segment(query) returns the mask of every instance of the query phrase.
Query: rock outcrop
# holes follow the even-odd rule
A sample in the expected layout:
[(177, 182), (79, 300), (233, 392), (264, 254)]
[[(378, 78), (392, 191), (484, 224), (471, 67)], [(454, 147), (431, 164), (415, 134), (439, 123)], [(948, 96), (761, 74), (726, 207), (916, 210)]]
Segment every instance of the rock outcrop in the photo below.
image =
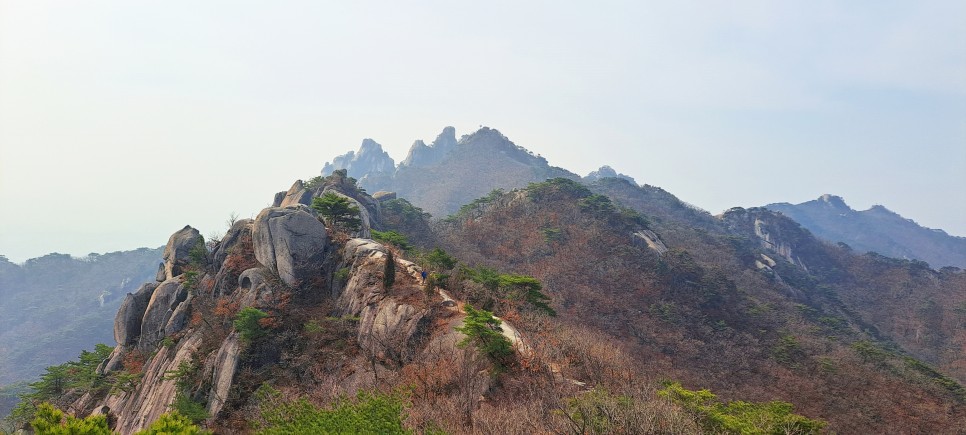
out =
[(444, 128), (432, 144), (428, 146), (421, 140), (416, 140), (411, 147), (405, 159), (400, 163), (400, 167), (416, 167), (432, 165), (442, 160), (450, 152), (454, 149), (457, 143), (454, 127), (449, 126)]
[(260, 263), (277, 273), (284, 283), (292, 287), (297, 287), (309, 278), (318, 275), (325, 257), (325, 252), (328, 242), (328, 238), (325, 227), (308, 207), (299, 204), (283, 208), (275, 207), (265, 209), (254, 219), (253, 238), (255, 257)]
[(183, 318), (187, 305), (183, 308), (179, 306), (188, 298), (188, 290), (181, 282), (179, 278), (172, 278), (160, 284), (153, 292), (145, 310), (140, 329), (139, 347), (146, 349), (153, 348), (164, 336), (177, 332), (183, 326), (180, 319), (169, 326), (169, 322), (179, 308)]
[(306, 189), (302, 180), (297, 180), (285, 194), (277, 204), (273, 204), (274, 207), (287, 207), (291, 205), (302, 204), (310, 207), (314, 196), (314, 189)]
[(136, 344), (141, 334), (142, 323), (145, 312), (152, 297), (154, 291), (159, 285), (155, 283), (145, 283), (134, 293), (128, 293), (121, 305), (115, 317), (114, 332), (115, 341), (119, 344), (128, 346)]
[(635, 185), (637, 184), (634, 178), (624, 174), (619, 173), (611, 167), (607, 165), (600, 167), (597, 171), (593, 171), (583, 178), (584, 182), (591, 183), (606, 178), (618, 178), (626, 180)]
[(184, 228), (176, 232), (170, 237), (163, 253), (164, 275), (164, 280), (170, 279), (181, 274), (185, 265), (189, 263), (189, 252), (200, 243), (203, 243), (203, 238), (198, 230), (186, 225)]
[[(284, 318), (283, 307), (296, 297), (317, 301), (324, 297), (333, 302), (317, 315), (339, 319), (352, 319), (355, 350), (350, 361), (337, 362), (348, 366), (339, 379), (341, 385), (372, 385), (365, 382), (418, 360), (431, 361), (443, 346), (455, 352), (462, 335), (456, 329), (463, 316), (453, 299), (427, 295), (422, 286), (422, 270), (415, 263), (396, 258), (396, 284), (387, 288), (383, 281), (389, 251), (385, 246), (366, 238), (351, 238), (337, 245), (332, 244), (325, 228), (312, 211), (301, 202), (284, 207), (266, 207), (255, 220), (236, 221), (209, 255), (212, 264), (181, 262), (187, 254), (184, 247), (202, 239), (189, 227), (172, 235), (165, 264), (174, 272), (192, 271), (193, 275), (181, 274), (143, 285), (137, 292), (128, 295), (116, 317), (115, 335), (118, 345), (97, 371), (107, 376), (143, 363), (142, 380), (126, 390), (96, 397), (90, 393), (73, 402), (70, 408), (78, 414), (110, 413), (120, 433), (132, 433), (145, 427), (171, 408), (178, 396), (204, 406), (214, 421), (232, 406), (241, 406), (234, 389), (245, 361), (242, 355), (254, 345), (233, 330), (231, 316), (249, 306)], [(359, 208), (367, 230), (371, 224), (368, 209), (378, 203), (364, 192), (349, 196), (335, 189), (341, 185), (337, 180), (317, 192), (330, 191), (349, 197)], [(474, 369), (479, 394), (483, 394), (490, 382), (485, 370)], [(478, 362), (483, 360), (473, 349), (458, 352)], [(190, 376), (191, 383), (177, 382), (174, 372)], [(346, 278), (332, 279), (336, 270), (347, 270)], [(262, 265), (239, 271), (239, 264), (250, 265), (256, 261)], [(251, 355), (272, 355), (276, 351), (262, 349)], [(445, 317), (433, 316), (440, 310), (448, 312)], [(522, 346), (517, 333), (514, 344)], [(504, 331), (513, 331), (509, 324)]]
[(370, 189), (375, 190), (390, 188), (392, 176), (395, 170), (395, 161), (383, 150), (381, 145), (369, 138), (363, 140), (358, 152), (351, 151), (341, 156), (335, 157), (331, 163), (326, 163), (321, 172), (322, 176), (332, 175), (336, 170), (346, 169), (349, 176), (358, 178), (360, 183)]

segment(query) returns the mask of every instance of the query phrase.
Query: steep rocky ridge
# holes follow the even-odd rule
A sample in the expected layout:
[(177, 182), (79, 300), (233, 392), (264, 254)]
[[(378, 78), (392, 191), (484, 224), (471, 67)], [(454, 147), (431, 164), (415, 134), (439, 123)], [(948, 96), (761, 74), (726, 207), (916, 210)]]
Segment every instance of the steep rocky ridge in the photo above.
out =
[(952, 236), (940, 230), (926, 228), (879, 205), (863, 211), (857, 211), (848, 206), (841, 197), (827, 194), (813, 200), (798, 204), (780, 203), (770, 204), (765, 207), (790, 217), (819, 237), (829, 241), (846, 243), (853, 249), (862, 252), (873, 251), (888, 257), (926, 261), (936, 268), (951, 266), (966, 268), (966, 238)]
[[(458, 304), (448, 303), (432, 288), (424, 289), (421, 267), (397, 256), (395, 282), (390, 288), (383, 283), (389, 249), (372, 240), (335, 232), (323, 226), (313, 210), (300, 202), (305, 185), (298, 181), (284, 198), (295, 204), (265, 208), (256, 219), (237, 221), (221, 241), (203, 258), (187, 247), (204, 241), (188, 226), (172, 235), (165, 249), (163, 274), (126, 296), (116, 316), (115, 337), (118, 345), (97, 372), (108, 378), (137, 373), (139, 379), (121, 390), (94, 390), (73, 401), (68, 409), (80, 415), (107, 413), (119, 433), (131, 433), (147, 426), (181, 400), (202, 405), (210, 415), (209, 426), (227, 432), (248, 431), (247, 422), (236, 419), (250, 404), (252, 390), (264, 382), (310, 394), (320, 388), (329, 394), (348, 393), (399, 377), (414, 364), (429, 367), (444, 355), (460, 355), (461, 360), (476, 361), (468, 386), (476, 398), (493, 384), (474, 352), (457, 348), (461, 335), (456, 329), (464, 315)], [(248, 339), (232, 325), (231, 318), (248, 306), (268, 313), (262, 325), (269, 337)], [(351, 188), (351, 181), (338, 174), (311, 188), (313, 197), (334, 190), (378, 208), (372, 197)], [(330, 334), (335, 345), (312, 342)], [(306, 325), (316, 325), (320, 332), (309, 332)], [(361, 214), (364, 220), (379, 213)]]

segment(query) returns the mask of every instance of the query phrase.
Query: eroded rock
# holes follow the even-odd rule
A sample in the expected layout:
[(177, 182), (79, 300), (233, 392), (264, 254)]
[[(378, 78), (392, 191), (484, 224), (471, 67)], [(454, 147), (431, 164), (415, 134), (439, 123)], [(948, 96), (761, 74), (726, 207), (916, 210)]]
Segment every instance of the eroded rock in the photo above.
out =
[(120, 306), (115, 318), (114, 329), (114, 337), (116, 342), (120, 345), (134, 345), (140, 337), (143, 317), (155, 289), (160, 285), (156, 283), (145, 283), (134, 293), (128, 293)]
[(254, 254), (258, 262), (276, 272), (285, 284), (296, 288), (307, 280), (320, 274), (321, 267), (325, 257), (325, 252), (328, 242), (328, 237), (324, 226), (306, 206), (300, 204), (283, 208), (275, 207), (264, 209), (255, 220), (253, 231)]
[(185, 226), (184, 228), (174, 233), (170, 237), (163, 254), (163, 258), (165, 271), (164, 278), (166, 280), (182, 274), (184, 268), (189, 262), (189, 252), (199, 243), (203, 243), (203, 238), (199, 231), (189, 226)]

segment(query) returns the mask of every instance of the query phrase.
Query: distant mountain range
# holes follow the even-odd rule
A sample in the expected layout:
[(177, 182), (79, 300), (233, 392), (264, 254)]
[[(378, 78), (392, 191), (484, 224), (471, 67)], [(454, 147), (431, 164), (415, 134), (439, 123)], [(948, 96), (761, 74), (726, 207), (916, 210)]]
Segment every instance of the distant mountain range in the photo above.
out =
[[(323, 167), (322, 176), (327, 176), (337, 169), (346, 169), (349, 176), (358, 179), (358, 184), (369, 192), (392, 191), (436, 217), (443, 217), (457, 211), (461, 206), (486, 195), (494, 189), (510, 189), (556, 177), (580, 180), (580, 176), (564, 169), (550, 165), (546, 159), (515, 144), (497, 130), (484, 127), (457, 140), (454, 127), (446, 127), (430, 145), (421, 140), (416, 140), (404, 160), (398, 164), (373, 139), (365, 139), (357, 152), (351, 151), (335, 158)], [(633, 178), (618, 173), (606, 165), (585, 177), (585, 182), (607, 177), (620, 177), (633, 182)]]
[(859, 211), (851, 209), (840, 196), (825, 194), (817, 199), (798, 204), (780, 203), (770, 204), (765, 207), (783, 214), (798, 222), (818, 237), (835, 242), (842, 242), (858, 252), (872, 251), (888, 257), (904, 259), (915, 259), (925, 261), (935, 268), (950, 266), (966, 268), (966, 238), (949, 235), (943, 230), (926, 228), (880, 205), (876, 205), (867, 210)]

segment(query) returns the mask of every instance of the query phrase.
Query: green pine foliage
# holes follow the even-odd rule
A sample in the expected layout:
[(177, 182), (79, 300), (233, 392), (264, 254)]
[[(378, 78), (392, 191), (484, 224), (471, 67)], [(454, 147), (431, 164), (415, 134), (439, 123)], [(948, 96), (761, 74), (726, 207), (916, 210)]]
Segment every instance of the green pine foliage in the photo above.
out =
[(263, 435), (302, 434), (409, 434), (413, 433), (403, 426), (404, 404), (401, 396), (389, 394), (371, 393), (360, 391), (353, 401), (344, 397), (337, 400), (328, 407), (320, 408), (303, 399), (288, 402), (280, 400), (280, 392), (264, 384), (255, 394), (260, 406), (260, 421), (255, 423), (256, 433)]
[(413, 248), (407, 237), (402, 234), (392, 230), (382, 231), (374, 230), (374, 229), (370, 231), (371, 233), (372, 239), (381, 243), (393, 245), (404, 251), (409, 251)]
[(709, 432), (746, 435), (817, 434), (825, 427), (826, 423), (820, 420), (815, 420), (792, 413), (793, 407), (790, 403), (778, 401), (759, 403), (739, 401), (722, 402), (708, 390), (693, 391), (685, 389), (678, 383), (672, 383), (657, 393), (661, 396), (665, 397), (678, 404), (691, 413), (702, 427)]
[(465, 305), (466, 317), (463, 321), (463, 325), (455, 329), (467, 336), (458, 343), (462, 347), (472, 344), (482, 353), (490, 358), (500, 372), (509, 365), (513, 352), (512, 344), (500, 331), (501, 321), (493, 316), (491, 312), (484, 310), (478, 310), (469, 305)]
[(201, 435), (210, 434), (210, 432), (201, 429), (188, 418), (175, 412), (173, 413), (167, 413), (163, 414), (153, 423), (147, 429), (137, 432), (136, 435), (171, 435), (175, 434), (184, 435)]
[(30, 422), (35, 418), (42, 402), (55, 401), (68, 391), (74, 389), (79, 389), (87, 391), (103, 388), (109, 388), (112, 382), (116, 382), (115, 378), (107, 378), (97, 375), (96, 370), (99, 364), (109, 357), (114, 349), (104, 344), (96, 344), (94, 351), (82, 351), (77, 360), (58, 365), (47, 367), (45, 372), (38, 381), (28, 385), (28, 392), (21, 394), (19, 403), (5, 420), (15, 425)]
[(530, 276), (514, 274), (502, 274), (493, 269), (481, 266), (477, 268), (463, 268), (463, 274), (472, 281), (480, 284), (501, 298), (513, 301), (523, 301), (538, 311), (554, 317), (556, 313), (549, 305), (550, 298), (542, 292), (542, 285), (539, 280)]
[[(37, 435), (111, 435), (115, 434), (110, 430), (106, 416), (102, 415), (94, 415), (83, 418), (77, 418), (67, 414), (48, 403), (44, 402), (38, 406), (35, 418), (31, 422), (31, 426)], [(147, 428), (136, 433), (136, 435), (158, 435), (167, 434), (190, 435), (205, 435), (211, 433), (201, 429), (188, 418), (177, 413), (167, 413), (162, 415)]]
[(264, 336), (266, 332), (259, 322), (262, 319), (268, 317), (268, 314), (263, 311), (253, 307), (247, 307), (238, 312), (234, 321), (234, 326), (240, 337), (245, 342), (250, 343)]
[(359, 216), (360, 210), (347, 198), (332, 192), (328, 192), (321, 197), (314, 198), (311, 207), (326, 219), (329, 224), (336, 228), (349, 232), (358, 231), (361, 227), (361, 220)]
[(108, 435), (112, 434), (105, 416), (101, 415), (87, 417), (82, 419), (67, 415), (49, 403), (44, 402), (38, 406), (35, 418), (31, 422), (31, 426), (37, 435)]
[(457, 263), (456, 259), (446, 253), (443, 249), (436, 247), (425, 256), (426, 261), (433, 269), (440, 271), (450, 270), (454, 268)]

